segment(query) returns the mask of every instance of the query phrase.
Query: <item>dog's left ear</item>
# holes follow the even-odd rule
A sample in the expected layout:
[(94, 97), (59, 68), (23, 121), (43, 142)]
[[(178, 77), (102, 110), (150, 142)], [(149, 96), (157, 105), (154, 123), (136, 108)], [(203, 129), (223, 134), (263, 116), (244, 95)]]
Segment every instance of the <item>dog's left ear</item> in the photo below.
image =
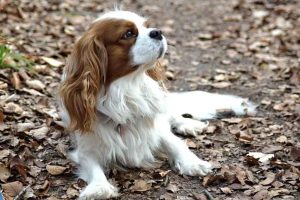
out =
[(106, 77), (107, 65), (107, 53), (103, 43), (97, 36), (91, 33), (87, 32), (76, 44), (74, 49), (67, 63), (64, 74), (65, 78), (62, 83), (60, 90), (60, 96), (61, 96), (65, 107), (69, 115), (70, 119), (68, 127), (70, 131), (78, 130), (83, 133), (87, 133), (92, 131), (92, 126), (96, 119), (96, 107), (98, 94), (104, 87)]

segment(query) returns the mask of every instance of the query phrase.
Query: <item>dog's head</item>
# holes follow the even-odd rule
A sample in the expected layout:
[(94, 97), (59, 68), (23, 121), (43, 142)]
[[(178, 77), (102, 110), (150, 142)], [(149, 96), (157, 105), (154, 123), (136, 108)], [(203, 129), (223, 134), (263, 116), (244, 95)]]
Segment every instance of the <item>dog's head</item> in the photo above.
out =
[(105, 14), (96, 20), (76, 44), (72, 53), (66, 65), (63, 83), (60, 89), (60, 94), (66, 109), (70, 117), (69, 129), (74, 130), (78, 130), (82, 132), (90, 132), (92, 124), (96, 117), (96, 108), (97, 98), (100, 92), (104, 92), (112, 82), (137, 70), (144, 70), (145, 72), (153, 67), (158, 59), (164, 56), (167, 49), (167, 43), (165, 38), (159, 29), (149, 27), (146, 19), (134, 13), (126, 11), (113, 11)]

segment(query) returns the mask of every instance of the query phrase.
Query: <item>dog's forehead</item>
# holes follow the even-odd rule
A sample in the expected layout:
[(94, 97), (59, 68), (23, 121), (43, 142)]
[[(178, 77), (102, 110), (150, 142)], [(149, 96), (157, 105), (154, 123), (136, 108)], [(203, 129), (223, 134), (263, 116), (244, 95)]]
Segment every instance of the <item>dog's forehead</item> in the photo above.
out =
[(130, 21), (136, 24), (136, 26), (143, 26), (146, 20), (145, 18), (135, 13), (128, 11), (111, 11), (104, 14), (97, 19), (96, 20), (96, 21), (106, 19), (121, 19), (125, 20)]

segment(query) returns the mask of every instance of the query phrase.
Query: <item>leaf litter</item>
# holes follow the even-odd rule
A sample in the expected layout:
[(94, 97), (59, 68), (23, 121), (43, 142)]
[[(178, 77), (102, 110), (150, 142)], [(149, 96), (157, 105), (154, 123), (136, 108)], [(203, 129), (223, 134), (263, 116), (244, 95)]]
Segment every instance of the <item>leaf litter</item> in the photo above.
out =
[[(162, 28), (170, 43), (168, 53), (162, 63), (167, 70), (166, 74), (168, 78), (167, 87), (171, 90), (181, 91), (198, 89), (212, 92), (236, 94), (241, 96), (248, 97), (259, 105), (257, 116), (244, 118), (236, 117), (231, 118), (232, 110), (219, 110), (220, 114), (224, 119), (211, 121), (207, 130), (195, 138), (187, 138), (187, 144), (196, 154), (215, 165), (215, 172), (203, 178), (181, 176), (171, 170), (167, 162), (163, 162), (157, 169), (120, 171), (116, 169), (109, 178), (120, 188), (122, 195), (119, 199), (237, 199), (295, 199), (299, 196), (300, 142), (299, 137), (300, 101), (299, 44), (300, 30), (298, 24), (300, 5), (299, 1), (276, 1), (226, 0), (200, 1), (193, 3), (180, 0), (169, 4), (156, 0), (152, 3), (142, 0), (138, 2), (129, 0), (123, 2), (125, 8), (142, 13), (153, 19), (154, 26)], [(112, 3), (100, 0), (95, 2), (85, 0), (80, 2), (68, 1), (34, 1), (22, 0), (17, 3), (13, 0), (0, 3), (0, 22), (3, 26), (0, 43), (7, 56), (1, 62), (5, 64), (0, 67), (0, 184), (6, 199), (76, 199), (86, 184), (75, 176), (76, 166), (67, 159), (68, 148), (72, 146), (69, 135), (63, 131), (55, 102), (57, 88), (64, 63), (75, 42), (97, 15), (108, 9), (113, 7)]]

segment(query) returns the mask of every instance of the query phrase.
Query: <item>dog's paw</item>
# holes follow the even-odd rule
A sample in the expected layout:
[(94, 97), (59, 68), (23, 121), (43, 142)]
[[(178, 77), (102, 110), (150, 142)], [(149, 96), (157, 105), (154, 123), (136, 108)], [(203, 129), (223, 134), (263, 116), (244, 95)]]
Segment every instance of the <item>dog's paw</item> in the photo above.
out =
[(200, 159), (195, 155), (191, 153), (191, 154), (181, 158), (175, 161), (174, 166), (179, 172), (181, 174), (192, 176), (204, 176), (211, 172), (212, 172), (213, 167), (210, 163)]
[(91, 183), (82, 191), (80, 195), (79, 200), (94, 200), (103, 199), (107, 199), (119, 196), (118, 189), (109, 183)]
[(197, 135), (202, 133), (207, 127), (209, 123), (208, 122), (204, 122), (187, 118), (182, 118), (182, 119), (174, 121), (174, 123), (171, 123), (171, 126), (172, 132), (180, 135), (187, 136), (197, 136)]

